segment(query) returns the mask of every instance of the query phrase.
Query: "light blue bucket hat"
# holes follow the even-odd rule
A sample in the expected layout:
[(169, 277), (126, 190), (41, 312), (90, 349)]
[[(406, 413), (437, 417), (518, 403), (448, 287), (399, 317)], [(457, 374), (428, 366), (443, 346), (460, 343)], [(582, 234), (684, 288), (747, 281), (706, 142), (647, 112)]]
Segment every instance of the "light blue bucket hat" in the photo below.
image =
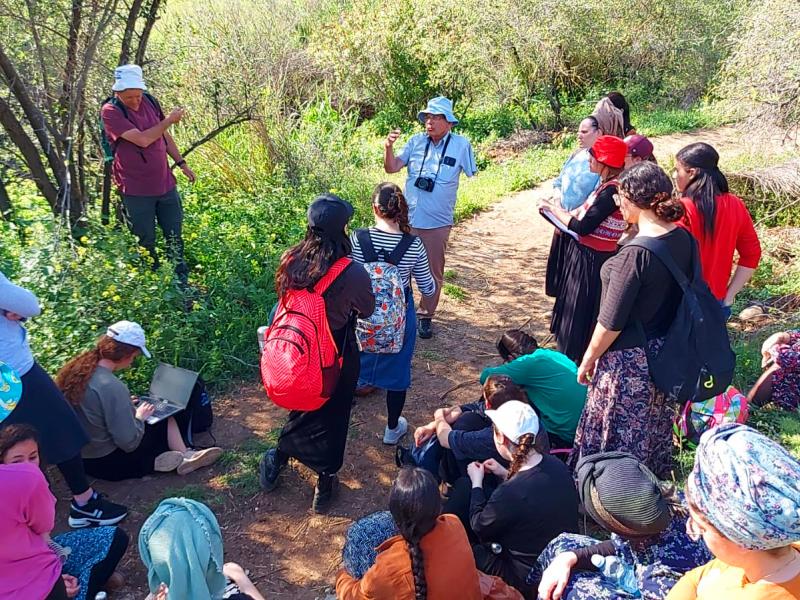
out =
[(417, 116), (419, 121), (424, 124), (424, 114), (432, 114), (443, 115), (446, 117), (447, 121), (453, 124), (459, 123), (453, 113), (453, 106), (451, 100), (443, 96), (439, 96), (429, 100), (425, 109), (419, 112)]

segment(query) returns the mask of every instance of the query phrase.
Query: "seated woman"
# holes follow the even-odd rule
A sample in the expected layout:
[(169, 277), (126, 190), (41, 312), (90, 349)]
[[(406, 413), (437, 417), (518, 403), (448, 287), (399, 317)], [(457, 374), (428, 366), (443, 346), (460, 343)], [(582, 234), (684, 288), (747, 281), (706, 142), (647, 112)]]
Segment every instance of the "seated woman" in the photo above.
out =
[[(476, 568), (467, 537), (461, 523), (452, 515), (440, 515), (441, 500), (435, 479), (428, 471), (418, 468), (403, 468), (399, 473), (390, 493), (389, 504), (390, 513), (400, 534), (389, 538), (378, 547), (374, 562), (359, 579), (344, 570), (338, 573), (336, 583), (336, 597), (342, 600), (450, 600), (456, 590), (459, 600), (477, 600), (483, 598), (481, 590), (481, 575)], [(376, 522), (380, 528), (389, 531), (384, 518)], [(508, 598), (514, 598), (513, 593), (505, 587)]]
[(688, 538), (685, 525), (687, 513), (673, 487), (659, 482), (650, 470), (633, 456), (622, 452), (608, 452), (587, 456), (579, 462), (576, 473), (579, 495), (585, 510), (599, 526), (611, 533), (611, 540), (601, 541), (582, 535), (562, 534), (550, 543), (540, 555), (536, 567), (528, 577), (532, 582), (540, 579), (538, 591), (540, 600), (611, 600), (627, 595), (616, 584), (606, 579), (591, 562), (592, 556), (615, 557), (635, 574), (635, 581), (642, 598), (649, 600), (661, 600), (683, 574), (709, 560), (710, 556), (704, 545)]
[[(445, 482), (452, 485), (458, 479), (467, 475), (467, 466), (472, 462), (494, 459), (507, 468), (508, 463), (497, 451), (494, 441), (492, 422), (486, 415), (485, 409), (497, 409), (509, 400), (527, 401), (524, 391), (507, 376), (497, 375), (486, 379), (483, 385), (483, 397), (479, 402), (455, 407), (439, 408), (434, 414), (434, 420), (428, 424), (417, 428), (414, 435), (415, 447), (411, 452), (412, 462), (429, 470), (435, 475), (440, 474)], [(539, 443), (549, 451), (545, 431), (539, 433)]]
[(748, 401), (758, 406), (773, 402), (781, 408), (788, 410), (796, 410), (800, 404), (800, 329), (772, 334), (762, 345), (762, 366), (765, 370), (748, 394)]
[[(38, 532), (30, 527), (30, 534), (40, 539), (24, 536), (38, 551), (42, 565), (57, 562), (63, 575), (67, 575), (66, 581), (72, 582), (72, 586), (78, 586), (77, 600), (92, 599), (102, 589), (115, 589), (124, 585), (124, 579), (115, 569), (128, 547), (129, 538), (121, 528), (110, 526), (81, 529), (50, 538), (52, 528)], [(40, 452), (36, 432), (32, 427), (25, 425), (12, 425), (0, 430), (0, 464), (7, 465), (28, 463), (40, 468)], [(36, 500), (25, 506), (32, 510), (39, 506), (38, 501), (42, 501), (42, 510), (48, 511), (46, 504), (49, 495), (51, 503), (50, 508), (54, 513), (55, 499), (36, 484)], [(17, 572), (24, 574), (23, 581), (29, 581), (35, 574), (25, 568)], [(14, 546), (13, 537), (3, 538), (10, 551)], [(13, 569), (20, 569), (20, 565), (15, 561)], [(0, 568), (2, 572), (11, 574), (11, 570)], [(0, 596), (4, 597), (2, 584), (0, 584)], [(49, 554), (45, 553), (44, 548), (49, 549)]]
[[(475, 542), (473, 550), (478, 568), (487, 573), (499, 576), (529, 599), (536, 598), (536, 588), (526, 583), (527, 576), (535, 564), (538, 556), (550, 540), (565, 532), (576, 532), (578, 525), (578, 499), (571, 474), (564, 463), (549, 455), (543, 454), (534, 441), (539, 429), (539, 421), (529, 404), (518, 401), (509, 401), (496, 410), (489, 410), (485, 413), (493, 421), (494, 439), (497, 450), (512, 465), (507, 470), (495, 460), (469, 464), (468, 477), (457, 482), (443, 511), (452, 512), (461, 518)], [(483, 487), (486, 472), (496, 475), (502, 482), (488, 498)]]
[(653, 154), (654, 147), (652, 143), (647, 137), (640, 134), (632, 134), (623, 139), (627, 148), (627, 152), (625, 158), (625, 170), (643, 161), (658, 163)]
[(56, 383), (76, 410), (79, 419), (91, 440), (82, 450), (86, 472), (95, 477), (111, 481), (143, 477), (156, 471), (165, 472), (176, 470), (180, 476), (214, 463), (222, 455), (222, 449), (215, 447), (197, 451), (187, 448), (184, 440), (187, 434), (190, 418), (186, 410), (152, 425), (145, 424), (156, 408), (144, 401), (135, 406), (128, 388), (113, 372), (129, 368), (139, 354), (150, 356), (146, 348), (144, 331), (137, 323), (121, 321), (111, 326), (97, 342), (95, 348), (79, 355), (68, 362), (57, 375)]
[(164, 587), (168, 590), (168, 599), (215, 600), (224, 597), (230, 600), (265, 600), (242, 569), (237, 563), (223, 563), (223, 542), (220, 527), (212, 511), (202, 503), (184, 498), (170, 498), (163, 500), (142, 526), (138, 542), (139, 552), (148, 573), (148, 583), (151, 594), (148, 598), (158, 598)]
[(667, 600), (715, 600), (720, 599), (787, 600), (800, 598), (800, 471), (800, 463), (785, 449), (759, 432), (741, 424), (724, 424), (703, 434), (695, 456), (695, 463), (686, 488), (689, 516), (687, 531), (693, 539), (702, 540), (716, 558), (710, 562), (687, 573), (668, 594)]
[(540, 348), (533, 337), (518, 329), (513, 329), (505, 332), (497, 343), (497, 349), (505, 364), (495, 367), (488, 367), (483, 370), (480, 378), (482, 383), (494, 375), (506, 375), (525, 391), (528, 401), (535, 409), (549, 437), (550, 446), (554, 448), (571, 448), (577, 427), (586, 399), (586, 388), (577, 382), (577, 369), (575, 363), (559, 352)]

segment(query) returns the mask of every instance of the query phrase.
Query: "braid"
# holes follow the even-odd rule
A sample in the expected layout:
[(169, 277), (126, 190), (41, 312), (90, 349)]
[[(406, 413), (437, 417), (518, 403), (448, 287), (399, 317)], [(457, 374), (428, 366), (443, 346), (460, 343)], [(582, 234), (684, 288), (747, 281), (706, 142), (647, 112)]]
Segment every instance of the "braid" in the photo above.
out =
[(526, 461), (530, 452), (534, 449), (535, 435), (531, 433), (526, 433), (520, 438), (515, 451), (513, 457), (508, 473), (507, 479), (509, 480), (515, 476)]
[(412, 573), (414, 578), (415, 592), (415, 600), (427, 600), (427, 584), (425, 576), (423, 557), (422, 551), (418, 541), (413, 542), (409, 541), (408, 546), (412, 567)]
[(395, 219), (400, 229), (404, 233), (411, 233), (411, 228), (409, 220), (409, 216), (408, 205), (402, 192), (398, 190), (392, 196), (393, 203), (397, 208)]

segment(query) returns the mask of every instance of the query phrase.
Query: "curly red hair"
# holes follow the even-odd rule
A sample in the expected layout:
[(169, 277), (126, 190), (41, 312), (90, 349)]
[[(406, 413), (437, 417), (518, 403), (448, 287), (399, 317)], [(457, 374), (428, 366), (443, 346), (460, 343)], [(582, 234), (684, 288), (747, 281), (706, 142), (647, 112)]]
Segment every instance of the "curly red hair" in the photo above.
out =
[(105, 335), (97, 340), (96, 347), (73, 358), (65, 364), (57, 374), (55, 381), (68, 401), (74, 406), (80, 405), (83, 399), (87, 385), (101, 359), (106, 359), (116, 362), (123, 360), (141, 351), (138, 347), (117, 341)]

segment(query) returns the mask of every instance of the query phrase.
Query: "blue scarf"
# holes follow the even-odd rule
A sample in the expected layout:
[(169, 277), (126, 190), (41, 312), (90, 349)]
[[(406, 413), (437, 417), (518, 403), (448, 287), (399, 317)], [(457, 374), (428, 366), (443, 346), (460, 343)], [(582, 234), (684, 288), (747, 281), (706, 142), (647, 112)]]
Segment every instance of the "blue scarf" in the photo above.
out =
[(210, 509), (201, 503), (185, 498), (169, 498), (161, 502), (155, 511), (142, 526), (139, 537), (139, 550), (142, 560), (148, 571), (148, 583), (151, 592), (155, 592), (161, 582), (168, 585), (170, 598), (198, 600), (218, 600), (222, 598), (227, 581), (222, 573), (223, 561), (223, 542), (218, 522)]

